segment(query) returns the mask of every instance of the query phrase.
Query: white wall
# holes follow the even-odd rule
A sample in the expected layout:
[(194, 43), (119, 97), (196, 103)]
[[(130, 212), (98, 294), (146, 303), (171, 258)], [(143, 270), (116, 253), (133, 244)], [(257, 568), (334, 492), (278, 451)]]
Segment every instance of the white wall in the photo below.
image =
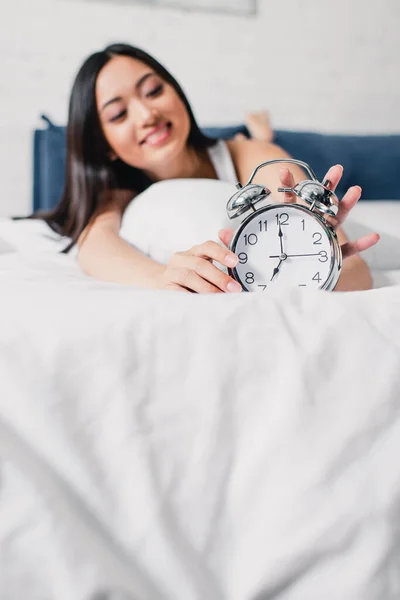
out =
[(66, 121), (69, 90), (75, 73), (85, 56), (112, 41), (124, 41), (143, 47), (167, 66), (182, 84), (201, 124), (227, 124), (241, 121), (248, 110), (269, 108), (276, 128), (353, 132), (400, 132), (400, 93), (399, 78), (400, 56), (400, 0), (260, 0), (258, 17), (242, 17), (153, 8), (123, 0), (13, 0), (1, 11), (0, 22), (0, 156), (2, 191), (0, 216), (30, 211), (32, 180), (32, 130), (40, 124), (38, 117), (43, 111), (59, 124)]

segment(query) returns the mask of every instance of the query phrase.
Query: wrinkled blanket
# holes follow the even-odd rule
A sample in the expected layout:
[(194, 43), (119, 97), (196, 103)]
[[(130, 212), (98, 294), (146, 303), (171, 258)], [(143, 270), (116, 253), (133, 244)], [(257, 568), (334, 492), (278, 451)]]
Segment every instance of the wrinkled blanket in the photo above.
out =
[(400, 598), (400, 286), (355, 293), (296, 291), (292, 293), (197, 295), (145, 290), (98, 282), (84, 276), (67, 256), (33, 257), (12, 254), (0, 257), (0, 600), (262, 600), (392, 600)]

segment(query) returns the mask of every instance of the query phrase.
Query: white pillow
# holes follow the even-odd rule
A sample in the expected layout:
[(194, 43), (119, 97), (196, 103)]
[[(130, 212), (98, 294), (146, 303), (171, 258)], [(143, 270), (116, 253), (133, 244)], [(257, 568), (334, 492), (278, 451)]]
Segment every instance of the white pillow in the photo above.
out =
[(131, 244), (155, 260), (165, 264), (174, 252), (188, 250), (193, 246), (210, 240), (219, 241), (218, 232), (221, 228), (236, 228), (239, 223), (228, 218), (226, 211), (227, 200), (237, 191), (235, 185), (221, 180), (205, 179), (174, 179), (157, 182), (132, 200), (124, 215), (120, 235)]
[[(226, 203), (236, 190), (233, 184), (218, 180), (206, 179), (175, 179), (157, 182), (131, 201), (124, 215), (120, 235), (130, 243), (149, 256), (165, 264), (174, 252), (184, 250), (210, 239), (218, 241), (218, 230), (226, 227), (237, 229), (241, 219), (231, 220), (226, 215)], [(392, 201), (361, 201), (355, 206), (343, 227), (349, 238), (353, 240), (367, 233), (377, 231), (381, 236), (380, 243), (362, 254), (371, 269), (386, 270), (400, 269), (400, 202)]]

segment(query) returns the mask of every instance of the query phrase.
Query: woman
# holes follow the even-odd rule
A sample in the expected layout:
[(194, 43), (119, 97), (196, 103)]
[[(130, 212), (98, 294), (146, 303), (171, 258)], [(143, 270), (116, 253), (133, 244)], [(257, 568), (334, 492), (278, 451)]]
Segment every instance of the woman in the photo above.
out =
[[(158, 181), (179, 178), (218, 178), (216, 166), (211, 157), (211, 150), (216, 142), (203, 135), (196, 122), (189, 104), (180, 86), (167, 70), (144, 51), (124, 44), (115, 44), (88, 57), (78, 73), (71, 93), (67, 134), (67, 175), (63, 198), (56, 209), (45, 215), (38, 215), (60, 233), (73, 239), (69, 249), (77, 243), (79, 265), (89, 275), (98, 279), (145, 287), (205, 293), (231, 292), (241, 291), (240, 285), (211, 262), (233, 267), (239, 259), (226, 248), (232, 236), (232, 230), (220, 230), (219, 236), (225, 247), (213, 241), (207, 241), (172, 255), (166, 265), (156, 262), (122, 239), (119, 234), (123, 213), (134, 196)], [(235, 139), (222, 145), (238, 182), (245, 183), (256, 165), (265, 160), (289, 157), (281, 148), (266, 141)], [(357, 253), (377, 243), (378, 234), (371, 234), (350, 244), (342, 231), (337, 229), (345, 260), (337, 290), (370, 289), (371, 279), (368, 267)], [(294, 164), (291, 170), (271, 167), (253, 180), (274, 189), (281, 185), (288, 187), (306, 175)], [(335, 225), (339, 226), (360, 197), (361, 189), (357, 185), (348, 191), (342, 200)], [(337, 164), (328, 171), (326, 178), (334, 190), (341, 177), (343, 169)], [(287, 193), (285, 200), (295, 201)]]

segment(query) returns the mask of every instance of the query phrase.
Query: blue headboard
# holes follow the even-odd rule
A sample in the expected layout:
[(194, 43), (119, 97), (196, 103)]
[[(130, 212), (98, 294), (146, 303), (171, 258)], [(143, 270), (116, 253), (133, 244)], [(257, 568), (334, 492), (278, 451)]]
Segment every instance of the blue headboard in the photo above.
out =
[[(373, 135), (369, 136), (343, 135), (334, 135), (309, 132), (275, 131), (275, 142), (292, 156), (309, 164), (321, 180), (330, 166), (339, 163), (344, 166), (344, 175), (337, 191), (339, 197), (352, 185), (360, 185), (363, 190), (362, 198), (366, 200), (371, 199), (400, 199), (400, 189), (397, 183), (400, 169), (400, 135)], [(66, 149), (65, 138), (65, 127), (54, 125), (44, 114), (42, 118), (48, 126), (44, 129), (37, 129), (34, 133), (34, 160), (33, 211), (46, 210), (55, 206), (60, 199), (64, 187)], [(210, 137), (228, 139), (238, 132), (249, 134), (244, 125), (228, 127), (205, 127), (201, 130)]]

